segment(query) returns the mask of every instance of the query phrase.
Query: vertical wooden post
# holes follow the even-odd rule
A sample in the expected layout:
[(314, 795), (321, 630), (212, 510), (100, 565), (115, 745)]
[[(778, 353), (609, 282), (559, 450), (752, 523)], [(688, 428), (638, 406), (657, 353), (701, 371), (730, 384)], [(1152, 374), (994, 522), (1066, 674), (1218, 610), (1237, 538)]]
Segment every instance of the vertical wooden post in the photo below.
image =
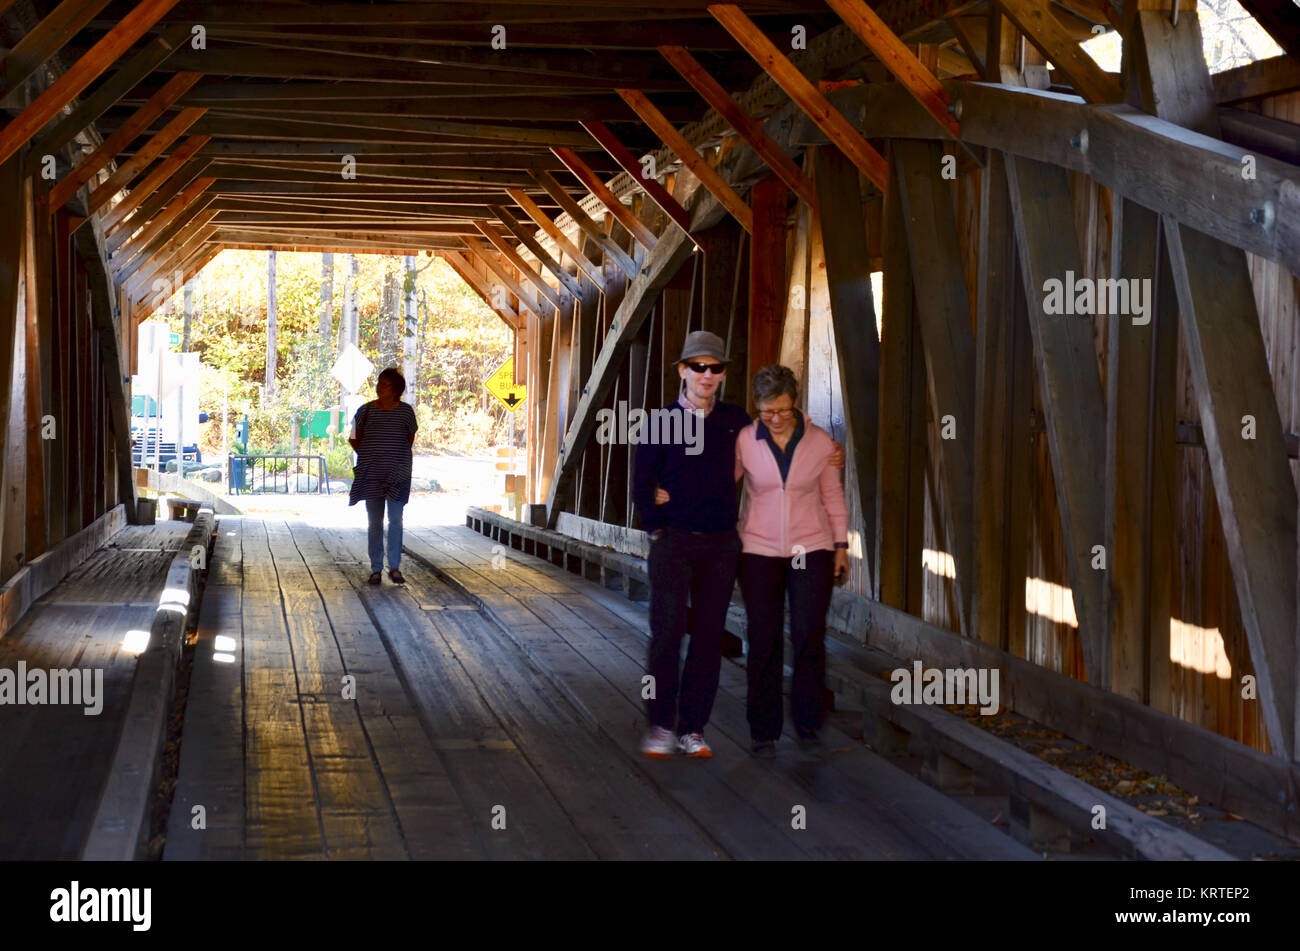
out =
[[(42, 251), (36, 219), (44, 220), (46, 216), (35, 214), (26, 220), (26, 342), (25, 346), (26, 360), (26, 475), (25, 536), (24, 559), (29, 562), (46, 550), (48, 535), (46, 500), (45, 449), (41, 435), (44, 410), (41, 324), (45, 302), (41, 299), (46, 290), (40, 279)], [(25, 205), (31, 205), (34, 199), (32, 182), (25, 184)]]
[[(864, 539), (874, 539), (879, 413), (878, 389), (880, 352), (870, 278), (869, 261), (858, 170), (839, 149), (831, 145), (818, 147), (815, 159), (823, 247), (845, 415), (856, 472)], [(868, 588), (874, 588), (877, 569), (873, 546), (866, 544), (862, 561)]]
[(17, 399), (16, 382), (20, 377), (19, 314), (24, 311), (23, 240), (28, 209), (24, 200), (20, 159), (14, 157), (0, 165), (0, 217), (11, 225), (0, 229), (0, 584), (7, 580), (19, 566), (15, 557), (22, 547), (21, 502), (15, 491), (22, 483), (20, 466), (13, 465), (12, 447), (19, 445), (20, 430), (10, 425), (12, 407)]
[(976, 636), (1007, 651), (1024, 639), (1025, 568), (1028, 540), (1027, 506), (1023, 502), (1031, 463), (1028, 427), (1032, 398), (1032, 370), (1023, 292), (1020, 280), (1003, 154), (992, 150), (982, 176), (979, 246), (979, 288), (976, 353), (976, 426), (975, 487), (976, 517), (973, 614)]
[(923, 608), (923, 547), (926, 456), (926, 400), (923, 351), (919, 325), (916, 319), (912, 275), (900, 197), (896, 178), (885, 200), (882, 241), (883, 270), (882, 279), (883, 302), (880, 379), (880, 449), (876, 505), (877, 533), (868, 543), (875, 545), (877, 570), (875, 597), (883, 603), (920, 616)]
[[(749, 266), (749, 360), (752, 370), (779, 362), (782, 318), (785, 312), (783, 289), (786, 273), (786, 212), (788, 193), (785, 183), (775, 176), (769, 176), (754, 185), (751, 194), (753, 214), (753, 229)], [(750, 399), (748, 403), (751, 414), (756, 411)]]

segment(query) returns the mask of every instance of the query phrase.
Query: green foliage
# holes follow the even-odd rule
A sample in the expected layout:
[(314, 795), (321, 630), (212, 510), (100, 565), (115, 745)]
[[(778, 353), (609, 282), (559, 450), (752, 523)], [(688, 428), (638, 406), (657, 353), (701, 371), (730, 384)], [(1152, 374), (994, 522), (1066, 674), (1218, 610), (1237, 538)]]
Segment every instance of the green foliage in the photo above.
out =
[[(201, 407), (213, 420), (202, 432), (202, 451), (213, 455), (221, 451), (223, 423), (234, 452), (234, 422), (245, 412), (250, 420), (250, 447), (256, 452), (291, 451), (293, 432), (308, 412), (339, 404), (341, 388), (329, 373), (338, 352), (338, 337), (348, 275), (347, 254), (334, 254), (332, 309), (328, 339), (320, 334), (320, 253), (277, 253), (277, 357), (275, 397), (264, 396), (267, 252), (228, 250), (218, 255), (196, 280), (191, 337), (203, 365)], [(415, 258), (415, 275), (405, 271), (401, 257), (357, 254), (358, 346), (376, 367), (362, 391), (371, 399), (376, 373), (386, 365), (398, 365), (408, 380), (407, 400), (415, 403), (420, 427), (416, 450), (480, 451), (509, 439), (514, 421), (481, 384), (511, 354), (512, 332), (441, 259)], [(401, 304), (408, 289), (419, 303), (416, 328), (420, 370), (403, 364), (402, 343), (406, 333)], [(315, 450), (326, 454), (331, 475), (351, 477), (351, 451), (343, 433), (336, 437), (333, 451), (317, 442)], [(183, 323), (179, 293), (165, 319), (179, 333)]]

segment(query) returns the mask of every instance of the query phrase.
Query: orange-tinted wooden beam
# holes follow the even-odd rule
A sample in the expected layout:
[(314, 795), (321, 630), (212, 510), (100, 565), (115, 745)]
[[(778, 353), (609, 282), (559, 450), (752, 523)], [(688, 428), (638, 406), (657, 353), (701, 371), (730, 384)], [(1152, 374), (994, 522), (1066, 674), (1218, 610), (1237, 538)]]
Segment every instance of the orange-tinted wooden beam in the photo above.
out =
[(648, 251), (653, 249), (659, 240), (652, 230), (637, 218), (628, 207), (623, 204), (593, 170), (572, 149), (565, 147), (552, 147), (551, 151), (566, 167), (614, 216), (617, 221)]
[(540, 317), (541, 311), (537, 304), (535, 296), (518, 282), (499, 261), (495, 259), (477, 239), (470, 236), (461, 236), (460, 240), (474, 257), (478, 258), (497, 279), (518, 298), (520, 304)]
[(603, 272), (595, 265), (567, 238), (559, 227), (532, 199), (522, 188), (507, 188), (506, 192), (537, 226), (554, 241), (558, 249), (576, 262), (586, 275), (603, 293), (605, 288)]
[(203, 194), (217, 180), (211, 176), (197, 179), (183, 190), (141, 233), (127, 242), (114, 254), (112, 264), (114, 270), (120, 273), (126, 264), (164, 228), (179, 216), (184, 209)]
[(202, 74), (194, 72), (179, 72), (134, 113), (91, 154), (85, 158), (51, 189), (49, 196), (49, 206), (52, 211), (59, 209), (82, 187), (196, 83)]
[(51, 11), (6, 54), (0, 64), (0, 98), (4, 97), (34, 73), (60, 49), (104, 7), (110, 0), (64, 0)]
[(615, 90), (709, 191), (746, 230), (752, 233), (752, 212), (748, 205), (725, 181), (721, 176), (674, 127), (641, 91), (629, 89)]
[(579, 123), (618, 164), (677, 225), (689, 234), (690, 216), (676, 199), (658, 181), (656, 177), (646, 177), (643, 165), (614, 135), (602, 121), (590, 120)]
[(580, 281), (574, 276), (568, 273), (563, 267), (536, 239), (531, 230), (515, 218), (508, 209), (501, 205), (489, 204), (488, 209), (497, 220), (536, 257), (539, 263), (553, 274), (575, 299), (582, 296), (582, 287)]
[(523, 320), (507, 302), (502, 301), (500, 306), (493, 302), (490, 286), (483, 276), (474, 271), (470, 261), (454, 250), (436, 252), (467, 284), (512, 330), (518, 330)]
[(94, 215), (119, 191), (134, 179), (142, 170), (146, 168), (188, 129), (199, 118), (206, 112), (206, 108), (187, 108), (178, 113), (165, 127), (152, 137), (128, 160), (122, 164), (101, 184), (90, 193), (88, 200), (88, 212)]
[(1090, 103), (1115, 103), (1124, 101), (1124, 93), (1118, 81), (1100, 67), (1056, 18), (1048, 0), (1000, 0), (999, 5), (1003, 13), (1043, 55), (1067, 76), (1080, 96)]
[(559, 293), (546, 282), (542, 275), (532, 269), (509, 243), (484, 220), (475, 220), (474, 224), (482, 234), (515, 268), (525, 278), (557, 308), (563, 306)]
[[(181, 282), (182, 286), (195, 276), (204, 267), (214, 259), (225, 247), (220, 244), (213, 244), (196, 250), (194, 255), (181, 267)], [(155, 311), (156, 307), (146, 306), (135, 313), (137, 323), (142, 321)]]
[(169, 178), (202, 147), (210, 141), (210, 137), (205, 135), (196, 135), (189, 138), (132, 190), (127, 196), (104, 215), (102, 222), (105, 236), (109, 236), (164, 182)]
[(674, 46), (661, 46), (658, 51), (759, 156), (790, 190), (811, 207), (816, 207), (817, 196), (814, 183), (782, 149), (765, 132), (759, 122), (751, 118), (702, 65), (685, 48)]
[(79, 94), (125, 52), (180, 0), (143, 0), (93, 46), (42, 94), (0, 130), (0, 165), (8, 160)]
[(955, 140), (960, 137), (959, 124), (949, 111), (951, 99), (937, 78), (912, 52), (872, 9), (860, 0), (826, 0), (828, 5), (877, 57), (890, 72)]
[(852, 123), (830, 103), (785, 55), (771, 42), (739, 7), (729, 4), (715, 4), (708, 7), (709, 11), (751, 56), (873, 184), (883, 192), (888, 188), (888, 172), (886, 159), (854, 128)]

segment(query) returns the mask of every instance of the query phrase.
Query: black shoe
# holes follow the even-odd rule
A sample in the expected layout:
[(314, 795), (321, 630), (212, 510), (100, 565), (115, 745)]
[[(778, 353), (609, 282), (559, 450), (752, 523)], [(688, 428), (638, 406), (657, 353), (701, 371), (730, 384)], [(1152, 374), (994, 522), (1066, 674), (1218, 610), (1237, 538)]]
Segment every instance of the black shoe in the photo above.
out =
[(380, 585), (382, 581), (382, 576), (381, 572), (372, 572), (367, 582), (372, 585)]
[(818, 754), (825, 751), (825, 747), (820, 737), (816, 734), (799, 734), (797, 737), (797, 744), (801, 752), (813, 754)]
[(776, 757), (776, 745), (774, 741), (755, 741), (752, 745), (751, 749), (752, 755), (758, 758), (770, 759)]

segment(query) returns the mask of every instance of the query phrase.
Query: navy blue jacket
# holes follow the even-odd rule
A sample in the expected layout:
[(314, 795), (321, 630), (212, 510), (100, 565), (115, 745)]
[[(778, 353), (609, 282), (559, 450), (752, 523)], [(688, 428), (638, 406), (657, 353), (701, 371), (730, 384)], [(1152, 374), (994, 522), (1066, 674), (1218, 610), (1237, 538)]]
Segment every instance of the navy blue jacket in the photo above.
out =
[[(684, 440), (679, 444), (655, 444), (643, 441), (636, 446), (633, 488), (633, 499), (643, 528), (649, 532), (668, 527), (700, 532), (713, 532), (735, 529), (738, 517), (738, 494), (735, 476), (735, 443), (738, 433), (752, 421), (745, 409), (734, 404), (718, 402), (704, 419), (698, 454), (688, 454), (687, 449), (693, 448)], [(669, 493), (670, 501), (661, 507), (653, 504), (656, 485)], [(687, 412), (675, 401), (664, 409), (678, 408), (679, 412)]]

